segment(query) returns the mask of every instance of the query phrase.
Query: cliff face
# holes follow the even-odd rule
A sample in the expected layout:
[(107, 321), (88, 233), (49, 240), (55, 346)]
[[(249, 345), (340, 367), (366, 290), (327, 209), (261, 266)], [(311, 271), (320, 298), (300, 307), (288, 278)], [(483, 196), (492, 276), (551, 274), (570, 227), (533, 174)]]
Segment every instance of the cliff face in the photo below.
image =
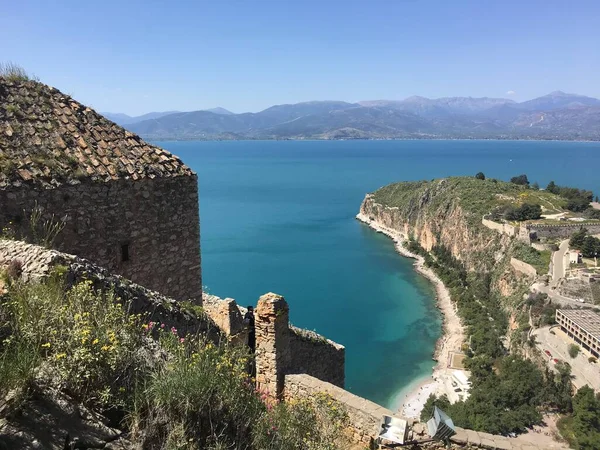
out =
[(364, 219), (397, 231), (406, 238), (413, 238), (425, 249), (429, 251), (436, 245), (441, 245), (447, 248), (455, 258), (463, 262), (468, 270), (480, 270), (489, 268), (496, 262), (502, 260), (504, 251), (510, 242), (510, 238), (500, 235), (473, 223), (458, 202), (450, 199), (442, 202), (431, 202), (431, 191), (425, 194), (415, 199), (415, 204), (409, 205), (405, 208), (384, 205), (377, 202), (373, 194), (368, 194), (363, 201), (360, 208), (360, 213)]

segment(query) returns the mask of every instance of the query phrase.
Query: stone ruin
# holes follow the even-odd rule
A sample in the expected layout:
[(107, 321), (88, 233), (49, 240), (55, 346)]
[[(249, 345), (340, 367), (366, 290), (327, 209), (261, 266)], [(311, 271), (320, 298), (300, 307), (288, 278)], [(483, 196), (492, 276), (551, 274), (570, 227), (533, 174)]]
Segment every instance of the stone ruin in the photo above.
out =
[[(190, 300), (200, 304), (202, 295), (197, 175), (178, 158), (166, 151), (146, 142), (57, 90), (36, 81), (11, 81), (0, 77), (0, 229), (19, 237), (34, 241), (46, 240), (45, 244), (64, 252), (83, 257), (111, 271), (178, 300)], [(52, 227), (61, 228), (54, 238), (47, 238)]]

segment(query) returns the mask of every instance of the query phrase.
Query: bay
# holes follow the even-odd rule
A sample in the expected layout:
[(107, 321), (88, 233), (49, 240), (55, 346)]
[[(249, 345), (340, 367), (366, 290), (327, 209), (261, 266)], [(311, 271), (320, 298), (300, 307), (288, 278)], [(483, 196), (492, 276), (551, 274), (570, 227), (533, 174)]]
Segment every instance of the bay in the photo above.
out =
[(290, 306), (290, 317), (293, 324), (316, 331), (346, 346), (346, 389), (390, 408), (396, 394), (411, 383), (429, 374), (434, 364), (430, 357), (441, 331), (441, 317), (435, 306), (434, 290), (427, 280), (414, 272), (411, 261), (396, 254), (390, 239), (376, 233), (354, 219), (365, 194), (391, 182), (474, 174), (482, 170), (488, 177), (506, 179), (524, 173), (544, 187), (549, 181), (600, 191), (600, 143), (537, 141), (225, 141), (221, 142), (160, 142), (156, 143), (182, 158), (199, 176), (203, 284), (215, 295), (235, 298), (241, 305), (254, 305), (260, 295), (270, 291), (284, 295)]

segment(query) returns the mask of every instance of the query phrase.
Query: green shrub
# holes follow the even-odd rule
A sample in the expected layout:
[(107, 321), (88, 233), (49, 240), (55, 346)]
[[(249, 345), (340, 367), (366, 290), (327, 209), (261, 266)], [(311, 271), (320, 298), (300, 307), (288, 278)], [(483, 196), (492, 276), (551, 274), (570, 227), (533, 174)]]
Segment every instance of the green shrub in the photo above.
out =
[(597, 358), (593, 356), (591, 356), (588, 358), (588, 362), (594, 364), (597, 362)]
[(135, 350), (141, 346), (142, 331), (136, 317), (128, 315), (112, 293), (100, 294), (93, 291), (90, 282), (81, 283), (66, 291), (61, 277), (55, 276), (45, 283), (25, 283), (18, 281), (11, 284), (7, 300), (1, 305), (9, 321), (12, 334), (8, 341), (9, 345), (13, 340), (41, 354), (46, 359), (53, 382), (66, 389), (82, 401), (91, 404), (106, 405), (119, 403), (125, 390), (130, 389), (140, 365)]
[(273, 404), (267, 392), (257, 391), (247, 373), (250, 356), (245, 348), (226, 346), (217, 346), (201, 338), (180, 338), (174, 329), (168, 330), (157, 328), (161, 347), (168, 351), (170, 358), (156, 370), (146, 383), (138, 387), (134, 409), (128, 419), (135, 438), (140, 439), (144, 449), (174, 448), (197, 449), (211, 448), (276, 450), (285, 448), (304, 450), (337, 448), (335, 442), (342, 425), (343, 411), (328, 398), (320, 396), (286, 404)]
[(570, 357), (572, 358), (576, 358), (580, 351), (580, 347), (578, 345), (574, 344), (570, 344), (568, 347), (568, 352)]

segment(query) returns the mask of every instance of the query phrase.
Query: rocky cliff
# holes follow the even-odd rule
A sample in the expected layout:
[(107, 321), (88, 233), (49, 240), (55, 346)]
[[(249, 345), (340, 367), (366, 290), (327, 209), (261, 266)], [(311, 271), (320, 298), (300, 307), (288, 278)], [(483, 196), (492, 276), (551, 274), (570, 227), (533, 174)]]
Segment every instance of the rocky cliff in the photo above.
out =
[(437, 245), (441, 245), (447, 248), (453, 256), (462, 262), (468, 270), (485, 270), (502, 260), (506, 249), (511, 243), (510, 237), (501, 235), (481, 226), (481, 216), (470, 208), (465, 208), (462, 203), (466, 199), (459, 194), (463, 187), (459, 179), (443, 179), (430, 182), (415, 182), (394, 184), (384, 187), (373, 193), (366, 196), (360, 207), (360, 215), (367, 220), (398, 231), (406, 238), (416, 240), (427, 252)]

